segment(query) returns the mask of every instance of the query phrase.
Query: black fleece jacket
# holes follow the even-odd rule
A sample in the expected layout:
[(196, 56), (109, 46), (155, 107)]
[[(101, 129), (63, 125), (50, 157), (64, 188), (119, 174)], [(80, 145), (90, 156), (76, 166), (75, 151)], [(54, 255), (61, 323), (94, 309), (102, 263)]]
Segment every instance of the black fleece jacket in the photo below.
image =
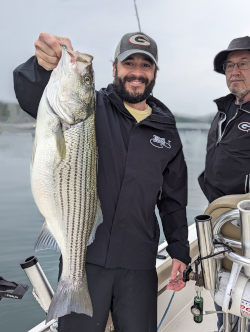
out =
[[(116, 93), (111, 84), (106, 88), (96, 92), (96, 133), (99, 157), (98, 166), (98, 192), (105, 221), (98, 227), (95, 240), (87, 249), (87, 262), (111, 268), (122, 267), (122, 268), (148, 270), (155, 267), (159, 236), (159, 228), (155, 212), (156, 204), (159, 209), (164, 231), (168, 245), (167, 250), (171, 257), (178, 259), (186, 264), (190, 263), (186, 214), (187, 194), (187, 171), (180, 140), (176, 127), (175, 120), (169, 109), (154, 97), (149, 97), (147, 102), (152, 108), (152, 114), (138, 124), (134, 118), (126, 109), (121, 99)], [(45, 70), (37, 63), (36, 57), (32, 57), (25, 63), (14, 70), (14, 85), (17, 98), (22, 109), (36, 118), (39, 103), (44, 89), (52, 73)]]
[[(232, 103), (235, 102), (235, 95), (231, 94), (214, 101), (219, 109), (211, 125), (208, 136), (206, 162), (205, 169), (198, 179), (200, 186), (208, 200), (210, 202), (222, 196), (234, 194), (242, 194), (250, 192), (250, 102), (246, 103), (240, 109), (240, 105), (231, 119), (227, 119), (229, 110)], [(226, 122), (225, 126), (222, 124)]]

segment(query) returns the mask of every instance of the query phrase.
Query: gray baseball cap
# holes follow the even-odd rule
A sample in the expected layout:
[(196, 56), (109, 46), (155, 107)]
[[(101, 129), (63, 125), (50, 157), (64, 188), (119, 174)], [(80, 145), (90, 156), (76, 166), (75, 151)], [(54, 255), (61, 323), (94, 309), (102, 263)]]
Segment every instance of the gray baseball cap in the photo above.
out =
[(229, 53), (233, 51), (242, 50), (246, 50), (250, 51), (250, 37), (248, 36), (244, 37), (242, 37), (234, 39), (231, 41), (227, 49), (228, 50), (224, 50), (217, 54), (214, 60), (214, 70), (219, 73), (224, 74), (225, 74), (224, 70), (223, 69), (223, 64), (226, 60)]
[(151, 58), (155, 63), (157, 66), (158, 56), (157, 45), (156, 43), (152, 38), (145, 34), (141, 32), (134, 32), (132, 33), (128, 33), (123, 36), (118, 45), (115, 52), (115, 56), (114, 59), (118, 58), (120, 62), (124, 61), (127, 57), (133, 54), (138, 53), (145, 54)]

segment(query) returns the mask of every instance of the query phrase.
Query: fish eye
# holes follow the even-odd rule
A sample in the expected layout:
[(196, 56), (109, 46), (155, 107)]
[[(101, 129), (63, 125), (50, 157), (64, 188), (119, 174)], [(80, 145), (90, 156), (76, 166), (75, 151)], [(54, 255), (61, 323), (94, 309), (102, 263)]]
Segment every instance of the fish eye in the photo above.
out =
[(90, 84), (91, 82), (90, 77), (86, 76), (84, 79), (86, 84)]

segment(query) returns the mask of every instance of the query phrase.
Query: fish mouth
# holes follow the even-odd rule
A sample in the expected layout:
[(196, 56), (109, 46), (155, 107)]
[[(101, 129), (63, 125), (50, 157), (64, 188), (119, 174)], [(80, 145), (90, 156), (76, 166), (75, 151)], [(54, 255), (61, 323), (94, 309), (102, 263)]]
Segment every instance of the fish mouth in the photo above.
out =
[(70, 65), (81, 75), (83, 75), (86, 70), (86, 68), (92, 65), (93, 56), (90, 55), (85, 53), (81, 53), (77, 51), (72, 51), (67, 45), (63, 44), (61, 46), (64, 51), (67, 52), (70, 57)]
[(72, 63), (81, 62), (88, 64), (88, 63), (91, 64), (94, 57), (86, 53), (81, 53), (77, 51), (72, 51), (66, 44), (62, 44), (61, 46), (64, 50), (68, 52), (68, 53), (71, 57), (71, 61)]

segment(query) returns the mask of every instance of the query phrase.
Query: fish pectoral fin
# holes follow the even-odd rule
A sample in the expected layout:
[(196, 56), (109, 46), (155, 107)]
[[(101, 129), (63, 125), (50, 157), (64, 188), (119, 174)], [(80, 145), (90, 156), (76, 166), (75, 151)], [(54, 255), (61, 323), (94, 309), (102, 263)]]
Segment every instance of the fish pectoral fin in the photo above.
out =
[(55, 135), (57, 150), (60, 158), (63, 159), (66, 157), (66, 146), (61, 124), (60, 124), (55, 132), (52, 133)]
[(37, 144), (37, 136), (35, 136), (35, 140), (33, 146), (32, 155), (31, 159), (31, 163), (30, 167), (32, 168), (34, 163), (35, 156)]
[(48, 94), (46, 89), (47, 97), (47, 98), (45, 102), (46, 104), (46, 109), (48, 117), (48, 122), (47, 124), (55, 136), (56, 144), (58, 153), (60, 158), (65, 158), (66, 154), (66, 147), (64, 137), (62, 130), (62, 126), (61, 122), (59, 118), (55, 113), (52, 108), (48, 100)]
[(96, 231), (98, 227), (103, 221), (103, 216), (101, 208), (101, 204), (99, 198), (98, 198), (97, 202), (97, 206), (96, 215), (92, 230), (87, 243), (87, 246), (94, 242)]
[(36, 251), (50, 249), (55, 250), (58, 252), (60, 252), (61, 251), (54, 237), (49, 229), (48, 230), (46, 219), (43, 225), (42, 230), (37, 240), (34, 250)]

